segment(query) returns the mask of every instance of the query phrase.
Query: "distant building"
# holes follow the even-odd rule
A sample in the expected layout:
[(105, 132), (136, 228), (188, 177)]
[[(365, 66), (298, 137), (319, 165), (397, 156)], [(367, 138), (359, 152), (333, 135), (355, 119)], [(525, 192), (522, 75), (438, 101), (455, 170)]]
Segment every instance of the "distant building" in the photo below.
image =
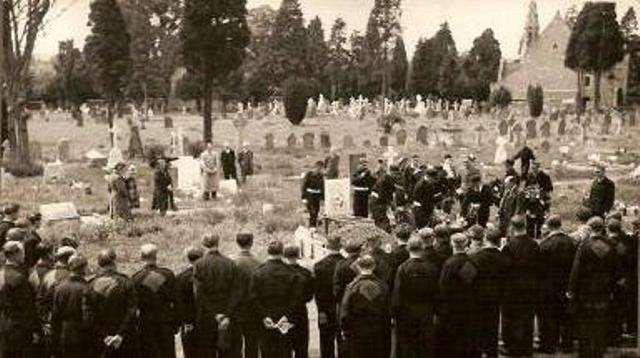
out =
[[(544, 92), (546, 105), (557, 106), (565, 104), (575, 104), (578, 91), (578, 74), (564, 65), (566, 51), (571, 33), (571, 28), (558, 11), (554, 17), (544, 30), (538, 34), (537, 9), (533, 0), (526, 20), (525, 29), (519, 50), (520, 58), (513, 60), (502, 60), (498, 76), (498, 81), (493, 84), (494, 89), (503, 86), (510, 90), (514, 101), (526, 101), (527, 89), (529, 85), (542, 85)], [(629, 79), (630, 56), (626, 55), (624, 59), (609, 71), (602, 74), (601, 86), (602, 102), (603, 107), (618, 107), (626, 104), (627, 91)], [(584, 81), (583, 100), (588, 107), (594, 96), (594, 79), (592, 74), (586, 74)]]

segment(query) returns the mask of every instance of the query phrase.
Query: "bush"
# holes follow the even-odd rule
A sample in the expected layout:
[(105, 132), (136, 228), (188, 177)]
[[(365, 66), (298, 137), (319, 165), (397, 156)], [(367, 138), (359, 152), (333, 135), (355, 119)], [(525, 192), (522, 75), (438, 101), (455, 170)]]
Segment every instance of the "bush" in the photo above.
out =
[(533, 86), (529, 84), (527, 91), (527, 100), (529, 108), (530, 116), (534, 118), (539, 118), (543, 111), (544, 98), (544, 94), (541, 85)]
[(294, 125), (299, 125), (304, 120), (306, 113), (308, 99), (312, 93), (312, 85), (307, 80), (300, 78), (294, 78), (296, 77), (287, 79), (284, 85), (285, 93), (284, 98), (285, 114), (289, 121)]
[(20, 161), (16, 161), (12, 160), (7, 162), (4, 166), (6, 171), (16, 177), (29, 177), (40, 176), (44, 174), (44, 166), (39, 163), (27, 163)]
[(490, 107), (498, 107), (502, 109), (507, 108), (511, 104), (512, 100), (512, 94), (506, 87), (502, 86), (492, 92), (490, 96)]
[(187, 154), (193, 157), (193, 158), (197, 158), (204, 152), (206, 148), (206, 143), (205, 145), (204, 141), (200, 140), (200, 141), (193, 142), (189, 142), (187, 145)]

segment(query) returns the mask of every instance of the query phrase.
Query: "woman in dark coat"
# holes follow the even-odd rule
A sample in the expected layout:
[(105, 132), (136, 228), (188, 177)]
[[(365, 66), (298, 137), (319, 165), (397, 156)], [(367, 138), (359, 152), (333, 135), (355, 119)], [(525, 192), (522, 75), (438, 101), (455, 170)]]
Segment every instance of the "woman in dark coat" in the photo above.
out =
[(132, 220), (129, 193), (124, 176), (124, 171), (127, 165), (123, 163), (117, 163), (112, 174), (108, 176), (109, 205), (110, 209), (110, 215), (112, 219), (120, 218), (127, 221)]
[(157, 160), (154, 165), (154, 189), (152, 205), (152, 210), (158, 210), (163, 217), (169, 208), (170, 204), (170, 199), (172, 187), (172, 180), (168, 168), (168, 161), (163, 158)]

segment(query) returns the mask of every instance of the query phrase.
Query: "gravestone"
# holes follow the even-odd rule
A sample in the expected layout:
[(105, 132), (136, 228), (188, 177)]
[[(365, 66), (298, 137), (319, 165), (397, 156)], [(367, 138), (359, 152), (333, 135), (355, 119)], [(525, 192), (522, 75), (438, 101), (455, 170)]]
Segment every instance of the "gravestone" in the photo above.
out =
[(42, 146), (40, 142), (36, 141), (30, 141), (29, 144), (29, 151), (30, 157), (33, 162), (38, 162), (42, 161)]
[(62, 138), (58, 141), (57, 146), (57, 159), (62, 162), (69, 162), (71, 158), (71, 153), (70, 155), (71, 150), (70, 146), (70, 140), (65, 138)]
[(322, 150), (323, 149), (330, 149), (331, 147), (331, 141), (330, 134), (327, 132), (323, 132), (320, 137)]
[(171, 165), (177, 169), (177, 189), (185, 191), (196, 191), (201, 189), (201, 171), (200, 162), (191, 156), (181, 156)]
[(523, 128), (521, 124), (520, 123), (516, 123), (511, 129), (510, 142), (515, 144), (517, 147), (521, 145), (520, 144), (522, 140), (522, 134)]
[(543, 153), (548, 153), (550, 152), (551, 146), (550, 142), (548, 140), (544, 140), (541, 144), (541, 149)]
[(560, 119), (558, 123), (558, 128), (557, 130), (558, 136), (562, 137), (565, 136), (566, 132), (567, 124), (566, 120), (564, 117)]
[(137, 157), (142, 157), (144, 153), (143, 151), (143, 147), (139, 129), (136, 125), (130, 127), (130, 135), (129, 140), (128, 155), (130, 159)]
[(548, 121), (544, 121), (540, 126), (540, 134), (542, 138), (549, 138), (551, 135), (551, 123)]
[(503, 118), (504, 119), (501, 119), (498, 125), (499, 135), (502, 136), (506, 136), (508, 133), (509, 129), (509, 125), (507, 121)]
[(219, 189), (218, 187), (219, 192), (223, 195), (227, 195), (231, 196), (239, 194), (238, 193), (238, 187), (237, 182), (234, 178), (230, 180), (221, 180), (219, 183)]
[(57, 162), (49, 163), (45, 164), (44, 171), (44, 178), (45, 182), (54, 182), (61, 181), (65, 179), (65, 172), (64, 167), (62, 162), (56, 161)]
[(349, 155), (349, 160), (350, 176), (353, 176), (357, 171), (361, 159), (366, 159), (366, 154), (361, 153), (359, 154), (353, 154)]
[(480, 125), (475, 128), (476, 135), (475, 139), (475, 143), (476, 147), (480, 148), (483, 144), (483, 134), (485, 130), (485, 128), (484, 127)]
[(368, 149), (371, 148), (372, 144), (370, 140), (366, 140), (364, 141), (363, 142), (363, 147)]
[(537, 124), (535, 119), (531, 119), (526, 122), (526, 139), (530, 140), (532, 139), (536, 139), (537, 137)]
[(92, 168), (102, 168), (106, 166), (108, 161), (108, 157), (102, 153), (94, 149), (91, 150), (84, 154), (85, 159), (88, 161), (88, 166)]
[(355, 147), (355, 145), (353, 137), (350, 135), (345, 135), (343, 138), (343, 149), (351, 149)]
[(164, 127), (165, 129), (169, 129), (173, 128), (173, 121), (172, 117), (168, 116), (165, 116), (164, 119)]
[(265, 135), (265, 149), (268, 151), (273, 151), (275, 147), (274, 142), (274, 135), (271, 133), (269, 133)]
[(351, 214), (352, 207), (351, 204), (351, 188), (349, 179), (333, 179), (331, 180), (325, 180), (325, 195), (324, 202), (326, 215), (331, 218), (340, 217), (345, 217)]
[(297, 146), (297, 137), (292, 132), (287, 139), (287, 148), (291, 149), (295, 149)]
[(427, 127), (421, 125), (418, 129), (416, 136), (416, 142), (417, 142), (423, 145), (428, 145), (428, 131)]
[(315, 149), (314, 144), (315, 138), (315, 134), (308, 132), (303, 135), (303, 146), (305, 150), (313, 150)]
[(406, 144), (407, 138), (407, 132), (405, 129), (401, 129), (396, 132), (396, 142), (398, 146), (403, 146)]
[(65, 221), (79, 221), (80, 217), (75, 206), (72, 202), (62, 202), (64, 203), (59, 203), (40, 205), (39, 211), (41, 214), (43, 223), (51, 223)]
[(379, 143), (380, 147), (385, 148), (389, 146), (389, 138), (386, 136), (381, 136), (379, 140)]
[(119, 163), (124, 163), (124, 158), (121, 150), (116, 146), (114, 146), (110, 151), (108, 155), (107, 166), (107, 168), (112, 169)]

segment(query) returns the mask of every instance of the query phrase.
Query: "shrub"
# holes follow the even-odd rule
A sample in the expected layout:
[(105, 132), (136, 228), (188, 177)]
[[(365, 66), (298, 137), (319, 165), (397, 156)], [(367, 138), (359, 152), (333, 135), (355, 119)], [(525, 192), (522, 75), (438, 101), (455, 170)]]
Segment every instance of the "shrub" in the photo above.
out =
[(298, 125), (305, 119), (308, 98), (312, 92), (312, 86), (307, 80), (300, 78), (293, 77), (288, 79), (284, 84), (285, 94), (284, 98), (285, 114), (289, 121), (294, 125)]
[(512, 101), (512, 94), (506, 87), (502, 86), (492, 92), (490, 96), (490, 107), (498, 107), (503, 109), (508, 107)]
[(6, 171), (16, 177), (29, 177), (40, 176), (44, 174), (44, 168), (42, 164), (38, 163), (18, 161), (11, 160), (7, 162), (4, 166)]
[(204, 152), (206, 148), (206, 144), (201, 140), (199, 141), (193, 142), (189, 142), (187, 145), (187, 154), (195, 158), (197, 158)]
[(542, 87), (539, 85), (535, 86), (529, 85), (527, 91), (527, 101), (528, 103), (530, 116), (534, 118), (538, 118), (542, 114), (543, 110), (544, 96)]

